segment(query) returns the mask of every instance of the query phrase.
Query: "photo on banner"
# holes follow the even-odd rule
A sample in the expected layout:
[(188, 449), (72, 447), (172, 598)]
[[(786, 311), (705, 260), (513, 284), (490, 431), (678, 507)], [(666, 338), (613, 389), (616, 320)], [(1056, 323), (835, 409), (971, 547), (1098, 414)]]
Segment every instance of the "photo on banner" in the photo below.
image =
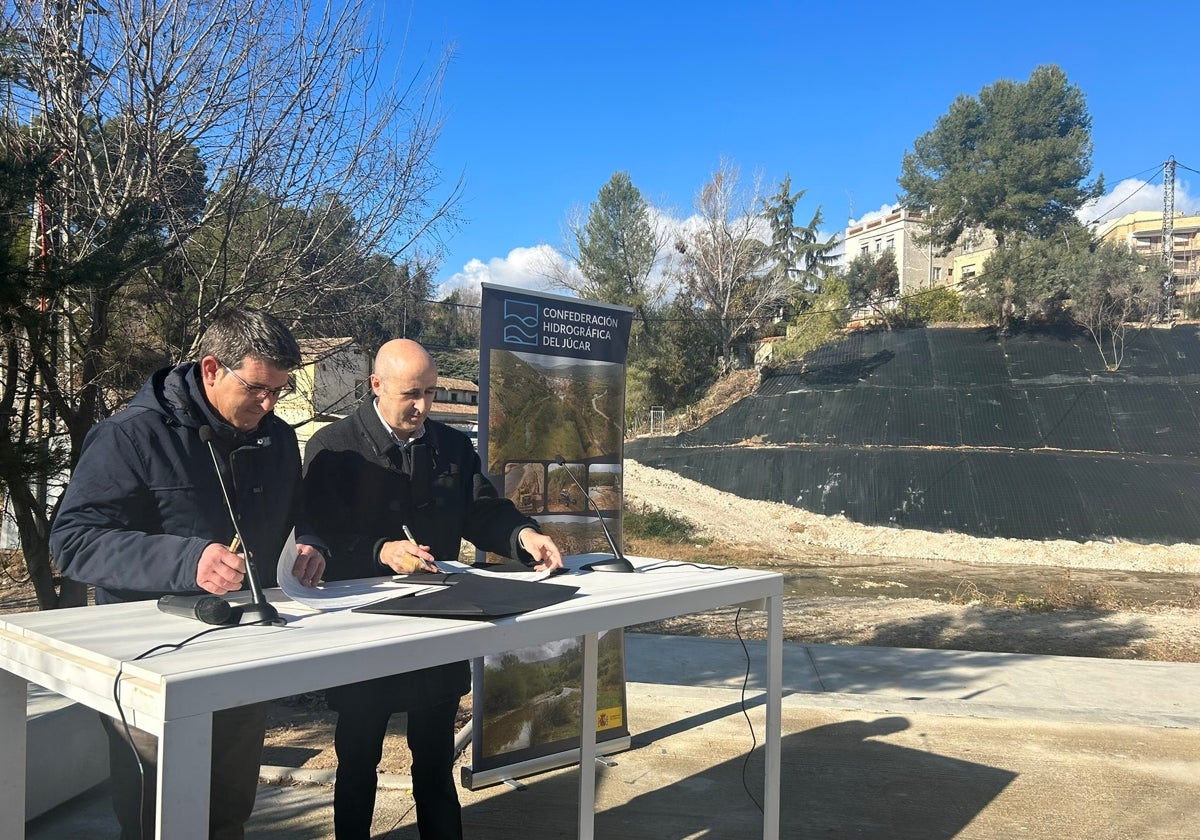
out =
[[(633, 312), (626, 307), (485, 283), (482, 288), (480, 367), (479, 449), (488, 475), (505, 496), (555, 540), (564, 555), (610, 551), (598, 513), (619, 546), (621, 537), (626, 356)], [(474, 701), (471, 774), (477, 774), (553, 757), (579, 749), (583, 640), (576, 638), (477, 660), (474, 669)], [(623, 631), (613, 630), (600, 636), (596, 731), (598, 748), (627, 738)]]

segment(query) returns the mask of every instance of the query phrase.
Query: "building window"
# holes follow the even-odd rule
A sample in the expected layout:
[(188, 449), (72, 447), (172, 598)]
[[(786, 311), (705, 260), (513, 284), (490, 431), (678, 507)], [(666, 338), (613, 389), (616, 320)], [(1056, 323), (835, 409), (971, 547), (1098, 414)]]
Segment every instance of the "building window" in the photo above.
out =
[(962, 277), (965, 279), (975, 276), (976, 272), (976, 266), (973, 264), (964, 266), (962, 272)]
[(458, 396), (457, 392), (452, 391), (450, 394), (450, 402), (454, 403), (458, 402)]
[(894, 250), (894, 237), (889, 237), (886, 241), (886, 250)]
[(869, 252), (869, 245), (865, 243), (864, 243), (861, 248), (861, 254), (868, 254)]
[(933, 271), (933, 278), (935, 282), (942, 280), (942, 268), (934, 266)]
[(882, 238), (876, 238), (874, 242), (875, 247), (874, 248), (875, 252), (878, 253), (882, 250)]

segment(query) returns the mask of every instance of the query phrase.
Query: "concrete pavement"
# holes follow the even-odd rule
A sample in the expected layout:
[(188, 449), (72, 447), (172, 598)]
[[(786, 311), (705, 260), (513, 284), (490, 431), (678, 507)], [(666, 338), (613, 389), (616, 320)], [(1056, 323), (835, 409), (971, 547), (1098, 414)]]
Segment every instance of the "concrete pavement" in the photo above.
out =
[[(917, 840), (1008, 838), (1192, 840), (1200, 823), (1200, 664), (1172, 663), (786, 643), (784, 649), (782, 837)], [(764, 677), (764, 644), (748, 642), (750, 691), (742, 699), (748, 661), (738, 640), (626, 634), (628, 697), (632, 747), (598, 770), (596, 838), (751, 838), (761, 836), (762, 760), (763, 706), (756, 692)], [(461, 792), (467, 837), (499, 840), (575, 837), (578, 774), (566, 768), (522, 780), (522, 790), (505, 785)], [(332, 788), (317, 775), (300, 784), (286, 768), (263, 768), (286, 783), (262, 785), (248, 837), (297, 840), (332, 837)], [(26, 825), (30, 840), (117, 836), (104, 785)], [(415, 812), (403, 778), (383, 778), (374, 837), (416, 840)]]

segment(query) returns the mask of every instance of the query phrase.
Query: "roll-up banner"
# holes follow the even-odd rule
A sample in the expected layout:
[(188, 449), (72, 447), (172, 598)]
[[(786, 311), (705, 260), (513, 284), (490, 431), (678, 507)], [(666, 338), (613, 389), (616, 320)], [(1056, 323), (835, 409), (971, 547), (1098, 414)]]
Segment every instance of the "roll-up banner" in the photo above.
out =
[[(621, 528), (626, 356), (634, 311), (625, 307), (486, 283), (482, 287), (480, 357), (479, 448), (486, 472), (501, 492), (552, 536), (564, 555), (610, 551), (592, 502), (599, 508), (615, 541), (621, 542)], [(475, 660), (473, 670), (472, 762), (462, 773), (463, 786), (473, 789), (578, 762), (581, 729), (582, 637)], [(600, 636), (596, 733), (598, 753), (612, 753), (628, 747), (623, 631), (617, 629)]]

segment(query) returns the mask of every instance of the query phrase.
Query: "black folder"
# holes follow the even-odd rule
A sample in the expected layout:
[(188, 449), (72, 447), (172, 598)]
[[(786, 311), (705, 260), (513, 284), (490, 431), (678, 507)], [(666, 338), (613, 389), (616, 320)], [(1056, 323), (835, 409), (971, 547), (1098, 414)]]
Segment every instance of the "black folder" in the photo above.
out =
[(447, 575), (446, 585), (437, 591), (392, 598), (353, 608), (353, 612), (393, 615), (479, 619), (491, 619), (519, 614), (568, 600), (578, 591), (579, 587), (474, 574)]

